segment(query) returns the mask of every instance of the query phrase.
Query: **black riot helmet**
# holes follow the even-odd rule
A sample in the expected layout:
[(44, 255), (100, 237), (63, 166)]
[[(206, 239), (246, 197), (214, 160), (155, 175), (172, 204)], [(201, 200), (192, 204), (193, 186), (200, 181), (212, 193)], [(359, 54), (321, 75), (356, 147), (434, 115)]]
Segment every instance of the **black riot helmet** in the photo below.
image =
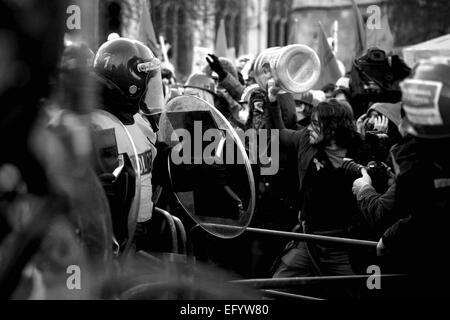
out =
[(406, 115), (403, 124), (404, 129), (411, 135), (427, 139), (435, 139), (450, 138), (450, 81), (449, 77), (450, 71), (450, 59), (446, 57), (432, 57), (427, 60), (421, 60), (415, 67), (410, 77), (404, 80), (400, 85), (402, 92), (403, 109)]
[[(108, 90), (111, 90), (111, 95), (115, 96), (118, 94), (126, 101), (130, 103), (137, 104), (147, 101), (163, 101), (160, 61), (155, 56), (150, 49), (141, 42), (125, 38), (117, 38), (103, 44), (98, 50), (93, 63), (94, 72), (106, 82)], [(146, 99), (146, 95), (150, 94), (152, 99)], [(152, 106), (159, 109), (161, 106)]]

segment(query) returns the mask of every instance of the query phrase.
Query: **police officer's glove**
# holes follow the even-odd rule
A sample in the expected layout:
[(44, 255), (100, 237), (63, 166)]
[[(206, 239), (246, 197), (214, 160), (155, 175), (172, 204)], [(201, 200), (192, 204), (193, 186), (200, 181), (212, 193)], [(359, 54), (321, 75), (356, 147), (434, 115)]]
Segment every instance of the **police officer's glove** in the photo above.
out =
[(170, 160), (172, 149), (169, 145), (164, 142), (157, 141), (156, 144), (157, 151), (157, 155), (153, 162), (152, 177), (152, 181), (153, 185), (158, 185), (164, 187), (170, 188), (171, 184), (170, 183), (170, 176), (168, 168), (168, 157)]
[(113, 174), (109, 173), (104, 173), (99, 176), (99, 179), (104, 189), (105, 193), (108, 198), (112, 198), (115, 196), (116, 192), (116, 188), (114, 184), (115, 180), (116, 182), (116, 178)]
[(219, 59), (216, 55), (212, 54), (208, 54), (208, 57), (206, 57), (206, 60), (210, 66), (212, 70), (212, 71), (216, 72), (219, 77), (219, 81), (221, 81), (226, 78), (227, 74), (227, 73), (223, 68)]

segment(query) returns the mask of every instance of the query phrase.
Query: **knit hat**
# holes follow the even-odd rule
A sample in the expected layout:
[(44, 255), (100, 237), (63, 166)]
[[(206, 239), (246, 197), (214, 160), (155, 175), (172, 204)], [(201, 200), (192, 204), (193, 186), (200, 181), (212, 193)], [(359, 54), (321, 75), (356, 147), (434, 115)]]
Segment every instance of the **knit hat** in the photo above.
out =
[(309, 91), (306, 91), (308, 92), (292, 94), (294, 98), (295, 101), (298, 102), (306, 104), (310, 106), (314, 106), (314, 98), (313, 94)]
[(324, 92), (320, 90), (311, 90), (306, 92), (297, 94), (293, 94), (294, 99), (295, 101), (309, 105), (313, 107), (326, 100), (326, 96)]

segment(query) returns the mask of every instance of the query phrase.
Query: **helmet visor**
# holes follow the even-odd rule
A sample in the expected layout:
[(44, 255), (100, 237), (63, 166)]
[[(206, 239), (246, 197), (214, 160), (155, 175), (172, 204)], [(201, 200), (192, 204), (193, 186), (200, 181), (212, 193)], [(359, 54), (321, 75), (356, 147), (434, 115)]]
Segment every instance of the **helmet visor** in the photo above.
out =
[(165, 104), (163, 86), (161, 70), (161, 64), (158, 58), (154, 58), (149, 61), (144, 63), (140, 63), (137, 67), (139, 72), (144, 72), (148, 74), (147, 81), (147, 89), (143, 97), (147, 110), (143, 110), (146, 114), (153, 115), (159, 114), (163, 112), (165, 108)]

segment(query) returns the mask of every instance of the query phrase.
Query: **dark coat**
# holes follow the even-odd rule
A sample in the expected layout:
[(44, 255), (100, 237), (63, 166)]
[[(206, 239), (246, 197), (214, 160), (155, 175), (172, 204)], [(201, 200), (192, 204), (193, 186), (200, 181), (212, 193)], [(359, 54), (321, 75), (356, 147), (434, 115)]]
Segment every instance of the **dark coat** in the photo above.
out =
[(235, 77), (228, 73), (227, 72), (227, 76), (223, 79), (221, 80), (219, 84), (227, 91), (234, 100), (239, 101), (241, 100), (241, 97), (245, 88)]
[[(284, 122), (282, 120), (281, 111), (277, 103), (272, 103), (270, 106), (270, 112), (268, 124), (272, 124), (274, 128), (279, 129), (280, 139), (280, 145), (288, 149), (293, 150), (297, 161), (298, 187), (298, 198), (300, 203), (303, 199), (305, 184), (305, 178), (313, 160), (318, 154), (321, 151), (318, 146), (310, 144), (308, 128), (304, 128), (300, 130), (296, 130), (286, 129)], [(367, 160), (367, 156), (362, 156), (363, 153), (359, 154), (359, 150), (363, 148), (363, 139), (355, 141), (355, 150), (348, 150), (348, 156), (358, 161), (363, 161)], [(351, 184), (349, 187), (349, 191), (351, 194)]]
[(448, 250), (448, 230), (450, 223), (450, 160), (447, 154), (448, 142), (436, 142), (432, 140), (422, 141), (415, 139), (406, 140), (396, 151), (394, 155), (400, 167), (400, 172), (397, 178), (394, 209), (396, 215), (406, 217), (398, 221), (383, 234), (383, 241), (388, 253), (401, 267), (402, 271), (419, 273), (423, 276), (443, 272), (444, 277), (448, 278), (445, 274), (450, 266), (446, 254)]
[[(286, 148), (297, 151), (297, 166), (299, 177), (299, 191), (301, 192), (304, 179), (307, 170), (312, 160), (319, 150), (316, 145), (311, 145), (309, 139), (309, 133), (306, 127), (298, 130), (287, 129), (282, 116), (278, 102), (270, 104), (268, 113), (267, 111), (267, 127), (270, 128), (279, 129), (280, 137), (280, 145)], [(362, 138), (354, 140), (354, 146), (353, 150), (349, 150), (348, 157), (353, 159), (358, 162), (364, 164), (368, 161), (369, 157), (367, 153), (367, 149)]]
[(380, 194), (371, 186), (367, 186), (360, 190), (360, 191), (357, 195), (357, 201), (358, 207), (363, 215), (370, 232), (374, 239), (378, 240), (386, 229), (396, 222), (400, 218), (395, 213), (394, 209), (395, 203), (396, 185), (394, 182), (384, 194)]

